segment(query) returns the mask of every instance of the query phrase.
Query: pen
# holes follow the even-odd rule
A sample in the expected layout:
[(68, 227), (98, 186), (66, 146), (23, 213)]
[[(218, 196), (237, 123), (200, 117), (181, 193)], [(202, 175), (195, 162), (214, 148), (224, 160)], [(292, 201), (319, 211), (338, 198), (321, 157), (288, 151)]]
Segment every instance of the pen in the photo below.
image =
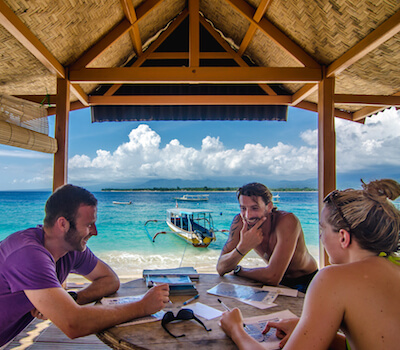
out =
[[(157, 286), (157, 283), (151, 280), (150, 282), (152, 285), (153, 286)], [(168, 302), (169, 304), (173, 304), (171, 300), (169, 298)]]
[[(231, 311), (229, 307), (223, 302), (218, 298), (219, 299), (217, 299), (220, 304), (227, 310), (225, 311)], [(243, 323), (243, 327), (247, 330), (250, 331), (248, 327), (247, 327), (245, 323)]]
[(219, 298), (217, 299), (220, 304), (221, 302), (221, 304), (225, 309), (227, 311), (231, 311), (227, 306), (225, 303), (223, 303)]
[(193, 297), (189, 299), (184, 302), (183, 301), (183, 305), (186, 305), (191, 302), (199, 298), (199, 294), (198, 294)]

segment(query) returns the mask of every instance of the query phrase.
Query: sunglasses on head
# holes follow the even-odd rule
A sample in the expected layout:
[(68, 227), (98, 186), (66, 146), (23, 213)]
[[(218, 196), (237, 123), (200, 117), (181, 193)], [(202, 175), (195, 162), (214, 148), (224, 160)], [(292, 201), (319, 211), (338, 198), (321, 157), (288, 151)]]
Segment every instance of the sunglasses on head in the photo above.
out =
[(201, 320), (196, 317), (191, 309), (182, 309), (177, 313), (176, 317), (171, 310), (165, 313), (163, 317), (161, 322), (162, 326), (166, 332), (175, 338), (177, 338), (185, 336), (185, 334), (180, 335), (176, 336), (169, 331), (166, 327), (167, 324), (173, 321), (182, 320), (189, 320), (193, 319), (203, 326), (206, 331), (211, 331), (211, 329), (208, 329)]
[(331, 192), (324, 198), (323, 203), (331, 202), (339, 214), (339, 215), (349, 230), (349, 234), (351, 230), (351, 226), (348, 221), (345, 217), (340, 207), (336, 201), (337, 195), (338, 197), (339, 191), (337, 190), (335, 190)]

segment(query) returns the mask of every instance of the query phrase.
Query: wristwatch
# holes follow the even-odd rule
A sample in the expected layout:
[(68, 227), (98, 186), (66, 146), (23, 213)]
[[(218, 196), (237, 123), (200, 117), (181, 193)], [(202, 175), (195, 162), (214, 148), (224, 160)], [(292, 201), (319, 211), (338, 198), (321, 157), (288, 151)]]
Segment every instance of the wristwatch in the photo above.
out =
[(237, 265), (234, 270), (234, 275), (236, 275), (240, 272), (242, 268), (241, 265)]
[(69, 291), (68, 294), (70, 294), (71, 297), (76, 301), (77, 301), (78, 295), (77, 293), (73, 291)]

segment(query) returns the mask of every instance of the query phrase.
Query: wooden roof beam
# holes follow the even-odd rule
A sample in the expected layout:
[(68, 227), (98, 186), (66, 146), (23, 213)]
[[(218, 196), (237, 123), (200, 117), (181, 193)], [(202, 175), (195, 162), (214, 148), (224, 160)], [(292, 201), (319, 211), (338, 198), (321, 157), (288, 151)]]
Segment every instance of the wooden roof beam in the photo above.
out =
[[(152, 52), (148, 57), (148, 59), (155, 60), (162, 60), (169, 59), (173, 60), (180, 59), (189, 59), (189, 53), (187, 52)], [(199, 53), (200, 59), (232, 59), (232, 55), (230, 53), (226, 52), (201, 52)]]
[[(132, 67), (138, 67), (142, 65), (149, 57), (164, 41), (183, 21), (188, 15), (188, 10), (186, 9), (181, 12), (165, 31), (162, 32), (158, 37), (147, 49), (132, 65)], [(108, 89), (108, 91), (103, 95), (107, 96), (111, 96), (120, 88), (122, 84), (116, 84), (112, 86)]]
[[(299, 108), (315, 112), (318, 112), (318, 106), (317, 104), (312, 102), (302, 101), (296, 105), (296, 108)], [(348, 112), (343, 111), (339, 109), (335, 108), (334, 111), (334, 115), (339, 118), (351, 121), (353, 121), (353, 114)]]
[[(225, 49), (225, 51), (231, 54), (231, 58), (234, 59), (237, 64), (241, 67), (248, 67), (248, 65), (243, 59), (239, 53), (232, 49), (232, 48), (221, 36), (211, 25), (210, 23), (206, 21), (203, 17), (200, 17), (200, 22), (203, 26), (213, 37), (221, 46), (221, 47)], [(273, 89), (269, 86), (266, 84), (259, 84), (259, 85), (267, 94), (272, 95), (277, 95)]]
[[(238, 55), (243, 55), (243, 54), (248, 46), (254, 35), (257, 28), (254, 24), (251, 23), (242, 41), (238, 50)], [(263, 17), (265, 13), (270, 5), (272, 1), (273, 0), (262, 0), (258, 7), (257, 8), (253, 17), (254, 21), (259, 22)]]
[(116, 41), (133, 28), (133, 25), (136, 24), (146, 16), (152, 8), (158, 4), (161, 0), (150, 0), (145, 2), (140, 6), (139, 6), (136, 12), (137, 19), (132, 25), (128, 19), (124, 19), (115, 27), (93, 46), (88, 50), (72, 64), (70, 65), (71, 69), (75, 70), (83, 68), (90, 64), (93, 60), (99, 56), (109, 47)]
[(77, 70), (81, 69), (85, 67), (98, 57), (108, 48), (130, 30), (132, 26), (127, 19), (123, 19), (120, 23), (109, 32), (99, 41), (82, 55), (72, 64), (70, 66), (70, 70)]
[(200, 30), (199, 15), (199, 0), (188, 0), (189, 14), (189, 67), (200, 67), (200, 58), (199, 54), (200, 50)]
[(341, 73), (344, 70), (369, 53), (396, 34), (400, 31), (400, 10), (373, 31), (334, 62), (327, 67), (327, 77), (331, 77)]
[(70, 81), (74, 83), (182, 83), (288, 83), (292, 83), (296, 82), (305, 83), (316, 83), (320, 81), (322, 74), (320, 69), (306, 68), (296, 68), (292, 67), (286, 68), (256, 67), (199, 67), (194, 69), (189, 67), (120, 67), (118, 68), (87, 68), (77, 71), (70, 71)]
[[(69, 109), (70, 111), (77, 110), (85, 108), (88, 108), (88, 106), (83, 105), (80, 101), (76, 101), (71, 103), (70, 102), (70, 107)], [(49, 107), (51, 108), (47, 108), (47, 114), (48, 116), (55, 115), (56, 113), (56, 107)]]
[[(379, 107), (374, 107), (368, 106), (370, 107), (365, 107), (353, 113), (353, 118), (356, 122), (357, 121), (361, 120), (369, 116), (377, 113), (383, 110), (392, 107), (389, 105), (385, 105), (387, 106)], [(393, 96), (400, 96), (400, 92), (398, 92), (392, 95)]]
[(334, 100), (335, 104), (358, 105), (363, 105), (372, 106), (370, 105), (379, 106), (393, 106), (400, 107), (400, 96), (395, 96), (373, 95), (361, 95), (339, 94), (334, 94)]
[(272, 2), (272, 0), (261, 0), (260, 4), (258, 6), (253, 18), (256, 22), (258, 22), (262, 19), (268, 8)]
[(125, 16), (131, 24), (132, 26), (130, 31), (129, 32), (135, 52), (139, 57), (142, 53), (142, 45), (139, 28), (138, 26), (136, 13), (135, 9), (131, 0), (120, 0)]
[(318, 84), (306, 84), (294, 94), (292, 96), (292, 100), (291, 104), (292, 106), (296, 106), (298, 104), (310, 95), (318, 90)]
[(132, 0), (120, 0), (125, 14), (127, 16), (128, 20), (132, 25), (132, 28), (130, 32), (135, 51), (139, 57), (143, 53), (142, 49), (142, 45), (141, 38), (139, 30), (138, 23), (141, 20), (160, 4), (164, 0), (145, 0), (136, 10), (133, 6)]
[(258, 23), (253, 19), (254, 15), (254, 11), (253, 7), (242, 0), (224, 0), (227, 2), (244, 16), (245, 16), (247, 20), (254, 25), (268, 36), (277, 44), (291, 55), (295, 59), (300, 63), (306, 67), (315, 68), (320, 67), (320, 64), (304, 51), (300, 46), (295, 43), (282, 32), (274, 25), (270, 22), (264, 17)]
[(51, 72), (59, 78), (65, 78), (66, 76), (65, 68), (58, 61), (37, 38), (2, 0), (0, 0), (0, 24), (12, 35)]
[(81, 87), (77, 84), (71, 84), (70, 87), (71, 92), (75, 95), (82, 104), (89, 107), (88, 96)]
[(258, 95), (136, 95), (132, 96), (89, 96), (90, 105), (286, 105), (290, 103), (292, 97), (285, 95), (278, 96)]
[[(121, 2), (125, 15), (130, 23), (132, 24), (131, 30), (129, 31), (134, 48), (135, 51), (138, 57), (142, 56), (143, 52), (142, 48), (142, 44), (138, 24), (138, 20), (143, 18), (163, 0), (152, 0), (146, 1), (139, 6), (137, 10), (134, 9), (133, 5), (131, 0), (121, 0)], [(106, 95), (112, 95), (119, 89), (121, 85), (117, 84), (112, 86), (107, 90)]]

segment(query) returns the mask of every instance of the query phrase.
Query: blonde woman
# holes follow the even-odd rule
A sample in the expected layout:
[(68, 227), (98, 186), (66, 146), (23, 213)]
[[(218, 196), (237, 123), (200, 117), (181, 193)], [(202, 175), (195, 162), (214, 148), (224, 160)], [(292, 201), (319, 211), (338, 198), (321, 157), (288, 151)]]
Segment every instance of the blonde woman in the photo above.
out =
[[(325, 199), (320, 221), (320, 236), (332, 264), (319, 272), (312, 281), (306, 296), (302, 315), (299, 320), (285, 320), (281, 322), (268, 324), (265, 331), (272, 327), (277, 328), (277, 336), (282, 338), (281, 346), (288, 350), (293, 349), (343, 349), (362, 350), (395, 349), (399, 347), (400, 314), (400, 263), (397, 255), (399, 251), (400, 213), (388, 199), (396, 199), (400, 194), (400, 184), (393, 180), (385, 179), (363, 184), (363, 190), (332, 191)], [(244, 332), (242, 317), (237, 308), (221, 317), (221, 327), (241, 349), (262, 349), (261, 345)], [(344, 336), (337, 333), (340, 328)]]

